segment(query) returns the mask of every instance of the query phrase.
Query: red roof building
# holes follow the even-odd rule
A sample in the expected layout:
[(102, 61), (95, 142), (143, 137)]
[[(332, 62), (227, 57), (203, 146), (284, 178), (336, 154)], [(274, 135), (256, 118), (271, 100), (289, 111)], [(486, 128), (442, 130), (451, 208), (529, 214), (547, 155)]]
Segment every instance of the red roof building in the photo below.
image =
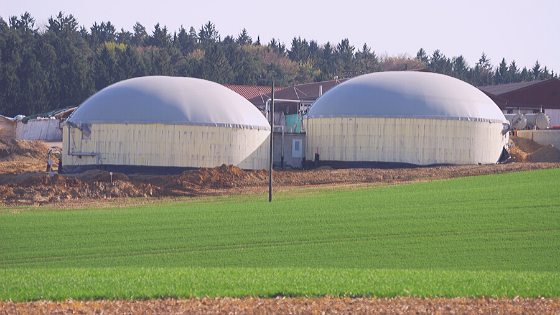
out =
[(540, 80), (488, 86), (482, 86), (478, 88), (488, 94), (492, 94), (508, 101), (504, 107), (497, 103), (501, 109), (513, 113), (517, 110), (529, 110), (536, 112), (542, 109), (550, 118), (551, 125), (560, 125), (560, 80), (556, 78)]
[[(224, 86), (244, 97), (245, 99), (249, 100), (255, 98), (259, 99), (260, 98), (264, 99), (263, 103), (268, 98), (264, 95), (270, 94), (271, 90), (271, 86), (260, 86), (238, 85), (228, 85), (224, 84)], [(275, 92), (282, 90), (285, 87), (275, 87)]]
[(507, 106), (501, 109), (540, 109), (541, 107), (544, 109), (560, 109), (560, 80), (555, 78), (551, 79), (505, 84), (479, 87), (483, 92), (495, 95), (507, 100)]

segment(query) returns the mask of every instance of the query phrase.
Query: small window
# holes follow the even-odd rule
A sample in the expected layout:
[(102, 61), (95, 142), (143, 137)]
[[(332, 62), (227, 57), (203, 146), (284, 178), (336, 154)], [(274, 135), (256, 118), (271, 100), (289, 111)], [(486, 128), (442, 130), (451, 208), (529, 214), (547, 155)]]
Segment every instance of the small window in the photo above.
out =
[(293, 139), (292, 142), (292, 157), (297, 158), (301, 158), (302, 156), (302, 139)]
[(90, 125), (82, 125), (80, 128), (80, 129), (82, 133), (82, 140), (90, 140), (91, 138), (91, 132)]

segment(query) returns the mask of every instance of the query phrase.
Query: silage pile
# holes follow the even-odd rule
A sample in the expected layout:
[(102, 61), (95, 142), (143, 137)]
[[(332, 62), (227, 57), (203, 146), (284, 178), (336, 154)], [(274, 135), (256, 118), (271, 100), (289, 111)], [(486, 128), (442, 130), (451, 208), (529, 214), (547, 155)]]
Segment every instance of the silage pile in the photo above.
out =
[[(0, 140), (0, 174), (20, 174), (24, 172), (41, 172), (46, 170), (47, 162), (47, 153), (50, 148), (43, 141), (35, 140)], [(54, 165), (58, 165), (58, 159), (54, 159)]]
[(551, 144), (545, 145), (541, 145), (531, 140), (517, 137), (512, 137), (511, 140), (513, 147), (510, 148), (510, 153), (513, 158), (514, 162), (529, 162), (533, 163), (546, 162), (556, 163), (560, 162), (560, 151)]

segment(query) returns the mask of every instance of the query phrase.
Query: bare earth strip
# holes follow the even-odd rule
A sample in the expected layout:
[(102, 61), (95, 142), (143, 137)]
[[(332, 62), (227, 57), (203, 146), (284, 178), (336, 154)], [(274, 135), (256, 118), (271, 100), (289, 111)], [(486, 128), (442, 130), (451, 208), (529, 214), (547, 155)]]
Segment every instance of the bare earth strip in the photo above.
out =
[(429, 299), (407, 298), (357, 298), (353, 299), (325, 298), (312, 299), (306, 298), (284, 298), (280, 297), (273, 299), (247, 298), (241, 299), (225, 298), (207, 299), (189, 299), (181, 300), (169, 299), (161, 300), (127, 301), (120, 300), (114, 301), (79, 301), (67, 300), (62, 302), (38, 301), (26, 303), (0, 302), (0, 314), (560, 314), (560, 299), (528, 299), (456, 298), (449, 299), (439, 298)]

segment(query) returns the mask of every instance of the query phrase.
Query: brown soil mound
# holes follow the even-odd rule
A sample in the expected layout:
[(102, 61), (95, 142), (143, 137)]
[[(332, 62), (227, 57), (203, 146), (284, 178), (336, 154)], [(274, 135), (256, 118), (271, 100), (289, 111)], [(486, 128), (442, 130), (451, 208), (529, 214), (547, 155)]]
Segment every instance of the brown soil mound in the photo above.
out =
[(8, 314), (404, 314), (556, 314), (560, 314), (560, 299), (549, 298), (533, 299), (516, 298), (512, 299), (478, 298), (431, 298), (427, 299), (398, 297), (392, 298), (311, 298), (279, 298), (268, 299), (247, 297), (242, 299), (234, 298), (222, 298), (146, 300), (133, 301), (123, 300), (78, 301), (68, 300), (61, 302), (54, 302), (41, 300), (27, 303), (0, 302), (0, 312), (4, 311)]
[[(12, 159), (12, 167), (6, 168), (6, 161), (0, 160), (0, 205), (41, 205), (55, 203), (60, 206), (86, 206), (92, 204), (99, 205), (102, 200), (120, 198), (119, 204), (129, 203), (128, 197), (154, 197), (216, 195), (262, 193), (268, 190), (269, 175), (267, 170), (244, 171), (234, 165), (224, 165), (214, 168), (204, 168), (189, 170), (177, 175), (130, 175), (114, 172), (111, 179), (110, 172), (99, 170), (92, 170), (79, 174), (46, 174), (46, 152), (50, 148), (40, 141), (21, 141), (14, 140), (0, 142), (4, 158)], [(472, 176), (560, 167), (560, 152), (552, 146), (541, 146), (531, 141), (514, 137), (512, 141), (515, 145), (511, 150), (515, 162), (535, 162), (533, 163), (512, 163), (495, 165), (472, 165), (399, 169), (335, 169), (324, 167), (309, 171), (273, 171), (273, 182), (274, 190), (288, 190), (320, 185), (389, 184), (435, 180), (466, 176)], [(28, 162), (30, 167), (20, 167)], [(143, 202), (136, 198), (133, 202)], [(542, 163), (553, 161), (556, 163)]]
[(510, 148), (510, 155), (514, 158), (513, 161), (518, 162), (530, 162), (534, 163), (543, 162), (549, 162), (556, 163), (560, 162), (560, 151), (551, 144), (543, 146), (531, 140), (517, 137), (512, 137), (511, 140), (514, 146)]
[(0, 140), (0, 160), (14, 159), (18, 159), (21, 157), (36, 158), (40, 158), (45, 159), (47, 155), (49, 148), (44, 142), (37, 140)]
[(552, 145), (550, 144), (545, 146), (544, 146), (536, 151), (535, 151), (527, 156), (527, 161), (530, 162), (560, 162), (560, 151)]
[(101, 170), (89, 170), (82, 173), (76, 175), (76, 179), (77, 178), (84, 182), (91, 183), (98, 182), (111, 183), (111, 181), (130, 181), (127, 175), (113, 171), (113, 175), (111, 176), (110, 172)]
[(528, 153), (526, 154), (532, 153), (538, 150), (543, 146), (531, 140), (517, 137), (511, 137), (511, 142), (513, 142), (516, 148), (517, 148), (523, 152)]
[(183, 172), (180, 175), (172, 177), (172, 180), (182, 186), (186, 182), (193, 186), (213, 188), (229, 188), (234, 187), (236, 182), (246, 178), (248, 173), (237, 167), (236, 166), (223, 164), (219, 167), (213, 168), (202, 168)]
[[(46, 170), (47, 162), (47, 154), (49, 147), (44, 142), (36, 140), (0, 140), (0, 174), (20, 174), (24, 172), (38, 172)], [(58, 159), (53, 159), (55, 170), (58, 163)]]
[[(263, 193), (268, 189), (268, 171), (263, 170), (253, 171), (244, 171), (234, 166), (221, 165), (220, 167), (190, 170), (174, 176), (125, 175), (113, 172), (113, 183), (108, 172), (96, 170), (74, 175), (52, 175), (27, 173), (13, 176), (12, 181), (0, 186), (1, 205), (39, 205), (62, 202), (74, 206), (87, 205), (101, 200), (117, 198), (215, 195)], [(471, 176), (560, 167), (559, 163), (510, 163), (512, 164), (476, 165), (398, 169), (340, 169), (326, 170), (273, 172), (273, 183), (275, 191), (322, 185), (347, 185), (363, 183), (374, 184), (393, 184)]]

